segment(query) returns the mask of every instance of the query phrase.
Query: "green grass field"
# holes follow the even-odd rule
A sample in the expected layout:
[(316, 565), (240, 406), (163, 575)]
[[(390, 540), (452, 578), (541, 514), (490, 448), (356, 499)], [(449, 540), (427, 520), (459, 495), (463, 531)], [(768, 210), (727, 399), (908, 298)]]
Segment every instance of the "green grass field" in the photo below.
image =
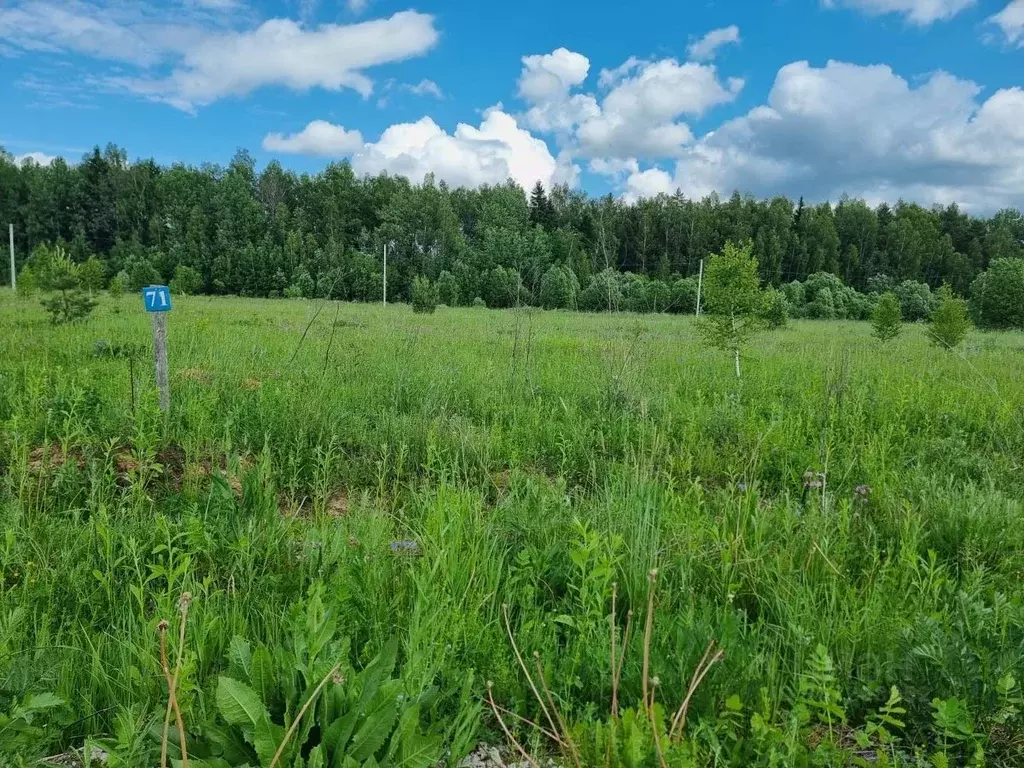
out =
[[(477, 741), (508, 742), (486, 697), (490, 680), (496, 705), (550, 727), (516, 658), (503, 615), (536, 683), (535, 651), (572, 741), (562, 747), (509, 714), (503, 722), (526, 750), (583, 765), (1018, 765), (1024, 758), (1024, 524), (1024, 334), (971, 334), (962, 355), (936, 349), (917, 326), (883, 348), (864, 323), (802, 321), (756, 338), (737, 382), (730, 356), (701, 346), (692, 318), (448, 309), (420, 316), (405, 307), (242, 299), (178, 298), (168, 321), (173, 412), (164, 420), (154, 391), (150, 325), (138, 298), (107, 299), (86, 324), (51, 328), (37, 301), (19, 300), (0, 292), (0, 765), (100, 744), (112, 765), (158, 766), (168, 689), (160, 664), (157, 622), (167, 618), (171, 667), (178, 656), (181, 594), (192, 595), (177, 693), (194, 767), (261, 765), (336, 662), (340, 670), (316, 698), (276, 765), (424, 765), (461, 758)], [(672, 717), (712, 639), (725, 651), (693, 693), (683, 735), (652, 740), (664, 706)], [(229, 677), (265, 703), (269, 726), (228, 707)], [(633, 615), (618, 697), (627, 715), (612, 719), (612, 635), (621, 647), (630, 609)], [(347, 706), (357, 726), (348, 748), (329, 725)], [(646, 655), (658, 703), (647, 716), (642, 703)], [(644, 640), (651, 569), (657, 568), (651, 641)], [(364, 719), (386, 735), (355, 743)], [(178, 735), (171, 718), (170, 758), (179, 760)]]

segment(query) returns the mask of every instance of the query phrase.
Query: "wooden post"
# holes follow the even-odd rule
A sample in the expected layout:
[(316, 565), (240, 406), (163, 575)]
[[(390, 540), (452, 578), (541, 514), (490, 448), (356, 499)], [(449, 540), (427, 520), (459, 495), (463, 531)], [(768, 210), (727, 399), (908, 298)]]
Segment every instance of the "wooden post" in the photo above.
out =
[(703, 276), (703, 259), (701, 259), (700, 262), (698, 284), (698, 289), (696, 309), (696, 314), (699, 318), (700, 315), (701, 307), (702, 280)]
[(387, 306), (387, 243), (385, 243), (383, 247), (383, 306)]
[(10, 277), (12, 290), (16, 290), (16, 273), (15, 260), (14, 237), (14, 229), (13, 224), (9, 224), (9, 231), (10, 255)]
[(170, 397), (168, 373), (167, 342), (166, 330), (167, 324), (167, 312), (162, 312), (152, 312), (154, 346), (156, 379), (159, 390), (159, 399), (161, 411), (168, 413), (170, 404)]

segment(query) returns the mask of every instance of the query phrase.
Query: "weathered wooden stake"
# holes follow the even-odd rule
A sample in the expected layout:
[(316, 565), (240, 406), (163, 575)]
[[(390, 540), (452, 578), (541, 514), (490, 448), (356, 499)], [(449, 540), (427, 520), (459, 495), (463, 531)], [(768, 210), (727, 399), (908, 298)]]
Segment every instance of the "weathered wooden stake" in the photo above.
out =
[(10, 277), (12, 290), (16, 290), (16, 273), (15, 260), (14, 237), (14, 229), (13, 224), (9, 224), (9, 231), (10, 257)]
[(165, 412), (169, 412), (170, 400), (168, 369), (166, 325), (167, 321), (167, 312), (162, 312), (152, 312), (156, 379), (159, 390), (160, 409)]

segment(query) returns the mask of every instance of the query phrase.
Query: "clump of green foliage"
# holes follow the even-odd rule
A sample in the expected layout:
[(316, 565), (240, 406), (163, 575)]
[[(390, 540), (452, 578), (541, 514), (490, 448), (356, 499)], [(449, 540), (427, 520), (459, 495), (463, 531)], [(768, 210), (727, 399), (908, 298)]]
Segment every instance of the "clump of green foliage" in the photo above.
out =
[(960, 346), (964, 341), (971, 326), (967, 302), (954, 294), (949, 286), (943, 286), (938, 293), (938, 305), (931, 315), (929, 326), (929, 335), (935, 344), (944, 348), (952, 350)]
[[(46, 254), (37, 254), (38, 261), (34, 268), (40, 276), (40, 287), (51, 294), (40, 300), (42, 305), (50, 315), (50, 320), (53, 325), (60, 325), (85, 321), (90, 316), (97, 303), (90, 294), (82, 290), (83, 265), (74, 265), (65, 251), (58, 246)], [(95, 277), (94, 270), (86, 270), (84, 274), (91, 285)], [(99, 263), (93, 262), (94, 267)]]
[(124, 296), (128, 289), (129, 278), (127, 273), (122, 270), (112, 278), (108, 286), (108, 293), (111, 298), (118, 299)]
[(422, 276), (416, 276), (413, 280), (411, 295), (412, 295), (412, 308), (415, 313), (426, 314), (433, 313), (436, 309), (438, 302), (438, 291), (436, 285), (427, 278)]
[(880, 297), (871, 316), (871, 322), (874, 336), (882, 342), (885, 343), (896, 338), (902, 333), (903, 321), (899, 302), (895, 294), (891, 292), (887, 292)]
[(197, 294), (202, 288), (202, 275), (196, 270), (189, 266), (179, 264), (175, 269), (173, 277), (169, 285), (172, 294), (187, 295)]
[(787, 300), (783, 292), (773, 288), (770, 288), (764, 291), (760, 313), (763, 320), (770, 329), (777, 329), (785, 327), (789, 318), (789, 309)]
[(987, 328), (1024, 328), (1024, 258), (1001, 258), (993, 260), (986, 272), (980, 274), (971, 285), (971, 310), (978, 325)]
[(704, 283), (704, 306), (706, 314), (698, 328), (705, 341), (711, 346), (731, 352), (734, 358), (736, 378), (741, 376), (741, 350), (751, 337), (764, 327), (761, 315), (763, 300), (758, 273), (758, 264), (752, 253), (752, 243), (738, 247), (728, 241), (721, 255), (714, 255), (708, 263)]

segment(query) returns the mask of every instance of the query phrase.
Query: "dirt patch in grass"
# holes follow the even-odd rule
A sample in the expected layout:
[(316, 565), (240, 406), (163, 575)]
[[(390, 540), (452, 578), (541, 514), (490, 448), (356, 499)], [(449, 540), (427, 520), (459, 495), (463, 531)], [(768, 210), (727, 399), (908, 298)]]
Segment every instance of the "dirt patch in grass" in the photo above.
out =
[(71, 461), (78, 469), (83, 469), (86, 463), (84, 456), (80, 448), (75, 447), (69, 448), (66, 452), (60, 445), (43, 445), (35, 448), (30, 452), (27, 467), (32, 474), (40, 474), (49, 469), (59, 468)]

